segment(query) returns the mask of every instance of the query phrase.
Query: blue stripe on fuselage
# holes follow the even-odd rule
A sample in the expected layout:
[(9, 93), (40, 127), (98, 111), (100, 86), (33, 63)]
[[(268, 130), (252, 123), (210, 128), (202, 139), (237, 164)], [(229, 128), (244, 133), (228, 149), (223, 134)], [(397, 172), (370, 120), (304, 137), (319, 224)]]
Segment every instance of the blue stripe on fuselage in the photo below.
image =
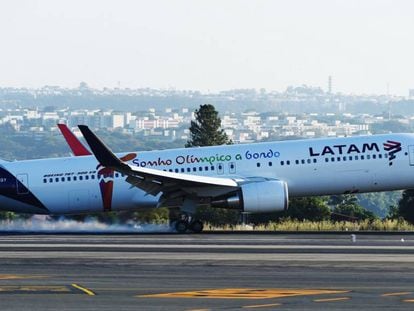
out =
[[(49, 211), (38, 198), (22, 183), (12, 174), (2, 166), (0, 164), (0, 195), (17, 201), (23, 203), (31, 205), (42, 210), (43, 211), (38, 211), (43, 214)], [(18, 188), (19, 190), (20, 193), (18, 193)]]

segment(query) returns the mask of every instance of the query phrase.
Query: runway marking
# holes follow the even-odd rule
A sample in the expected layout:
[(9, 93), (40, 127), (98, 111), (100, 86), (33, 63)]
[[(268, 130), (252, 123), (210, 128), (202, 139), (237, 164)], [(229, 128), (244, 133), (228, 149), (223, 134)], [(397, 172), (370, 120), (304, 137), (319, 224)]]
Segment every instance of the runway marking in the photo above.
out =
[(337, 298), (332, 298), (318, 299), (312, 300), (315, 302), (326, 302), (343, 301), (351, 299), (348, 297), (339, 297)]
[(94, 296), (96, 295), (93, 291), (89, 289), (74, 283), (72, 284), (71, 285), (71, 286), (77, 289), (78, 289), (83, 292), (90, 296)]
[(412, 292), (396, 292), (392, 293), (386, 293), (381, 295), (382, 297), (395, 296), (400, 296), (412, 294)]
[(3, 294), (77, 294), (81, 293), (93, 296), (96, 294), (92, 291), (77, 284), (71, 284), (71, 286), (63, 285), (0, 285), (0, 295)]
[(0, 274), (0, 280), (6, 280), (23, 279), (31, 279), (42, 278), (46, 278), (49, 276), (41, 275), (24, 275), (6, 274)]
[(40, 285), (40, 286), (36, 285), (12, 286), (6, 286), (0, 285), (0, 294), (37, 294), (70, 293), (74, 293), (70, 287), (66, 286), (50, 286), (46, 285), (44, 286)]
[(312, 289), (263, 289), (241, 288), (225, 288), (223, 289), (216, 289), (195, 291), (149, 294), (136, 296), (138, 297), (149, 298), (203, 298), (226, 299), (270, 299), (287, 297), (313, 295), (336, 294), (348, 293), (350, 291), (338, 290)]
[(244, 306), (241, 308), (266, 308), (270, 307), (281, 306), (281, 304), (279, 303), (273, 303), (271, 304), (252, 305)]

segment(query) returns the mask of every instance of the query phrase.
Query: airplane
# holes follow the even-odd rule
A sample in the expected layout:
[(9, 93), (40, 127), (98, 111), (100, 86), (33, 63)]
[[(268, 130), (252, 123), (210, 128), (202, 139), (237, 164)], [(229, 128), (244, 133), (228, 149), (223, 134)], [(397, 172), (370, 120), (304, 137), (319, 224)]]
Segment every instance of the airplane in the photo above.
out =
[(201, 232), (204, 224), (194, 216), (197, 209), (206, 206), (235, 209), (250, 213), (263, 213), (287, 210), (289, 197), (313, 196), (399, 190), (414, 188), (414, 134), (390, 134), (335, 138), (325, 138), (205, 147), (173, 149), (158, 151), (145, 151), (115, 154), (85, 125), (78, 126), (90, 148), (91, 152), (86, 149), (72, 157), (54, 158), (9, 162), (0, 160), (0, 209), (25, 213), (59, 215), (166, 207), (180, 209), (181, 216), (174, 226), (178, 232)]

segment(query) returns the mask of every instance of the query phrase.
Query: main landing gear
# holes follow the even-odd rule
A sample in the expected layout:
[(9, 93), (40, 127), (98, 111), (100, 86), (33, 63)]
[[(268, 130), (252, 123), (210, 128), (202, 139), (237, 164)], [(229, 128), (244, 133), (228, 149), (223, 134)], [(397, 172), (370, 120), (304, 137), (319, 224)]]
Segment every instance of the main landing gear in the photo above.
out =
[(203, 228), (203, 224), (200, 220), (194, 219), (190, 216), (186, 214), (181, 214), (181, 215), (180, 219), (175, 222), (174, 227), (178, 234), (179, 233), (185, 233), (188, 231), (195, 233), (199, 233), (202, 232)]

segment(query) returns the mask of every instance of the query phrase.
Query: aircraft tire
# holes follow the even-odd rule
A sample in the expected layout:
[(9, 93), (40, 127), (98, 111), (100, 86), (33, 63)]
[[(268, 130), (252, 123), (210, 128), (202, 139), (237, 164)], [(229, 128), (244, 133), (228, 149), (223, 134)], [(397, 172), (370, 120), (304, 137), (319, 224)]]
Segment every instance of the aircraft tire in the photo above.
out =
[(199, 220), (195, 220), (195, 221), (191, 223), (190, 228), (191, 231), (195, 233), (201, 233), (203, 230), (203, 222), (202, 222)]
[(187, 231), (188, 227), (188, 223), (186, 221), (182, 220), (178, 220), (175, 224), (175, 228), (178, 234), (179, 233), (185, 233)]

